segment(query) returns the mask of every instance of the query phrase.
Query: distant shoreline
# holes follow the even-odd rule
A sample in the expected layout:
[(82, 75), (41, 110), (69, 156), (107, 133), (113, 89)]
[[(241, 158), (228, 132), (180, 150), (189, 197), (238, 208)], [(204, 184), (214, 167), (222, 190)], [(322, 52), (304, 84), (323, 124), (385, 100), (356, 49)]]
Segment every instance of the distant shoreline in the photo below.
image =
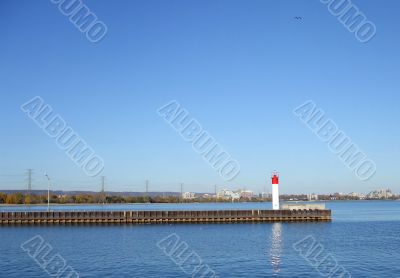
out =
[[(131, 205), (139, 205), (143, 206), (150, 205), (176, 205), (199, 204), (210, 204), (229, 203), (233, 203), (231, 202), (188, 202), (184, 203), (107, 203), (103, 204), (97, 203), (68, 203), (64, 204), (54, 203), (50, 203), (50, 206), (110, 206)], [(357, 202), (376, 201), (395, 202), (400, 200), (370, 199), (368, 200), (324, 200), (302, 201), (281, 201), (281, 203), (316, 203), (337, 202)], [(47, 203), (40, 204), (0, 204), (0, 207), (30, 207), (47, 206)], [(269, 200), (264, 202), (234, 202), (234, 203), (238, 204), (255, 203), (271, 203)]]

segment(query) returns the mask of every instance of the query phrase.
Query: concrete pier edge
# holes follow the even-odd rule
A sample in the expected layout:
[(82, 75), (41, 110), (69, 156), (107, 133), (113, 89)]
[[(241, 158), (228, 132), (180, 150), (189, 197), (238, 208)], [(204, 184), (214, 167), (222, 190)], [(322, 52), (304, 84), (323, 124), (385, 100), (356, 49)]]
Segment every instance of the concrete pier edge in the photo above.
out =
[(294, 222), (317, 221), (331, 221), (331, 210), (325, 209), (293, 209), (291, 210), (208, 210), (200, 211), (194, 210), (136, 211), (50, 211), (0, 212), (0, 225), (15, 224), (53, 224), (76, 223), (106, 223), (110, 224), (127, 223), (143, 224), (148, 223), (154, 224), (169, 223), (227, 223), (250, 222)]

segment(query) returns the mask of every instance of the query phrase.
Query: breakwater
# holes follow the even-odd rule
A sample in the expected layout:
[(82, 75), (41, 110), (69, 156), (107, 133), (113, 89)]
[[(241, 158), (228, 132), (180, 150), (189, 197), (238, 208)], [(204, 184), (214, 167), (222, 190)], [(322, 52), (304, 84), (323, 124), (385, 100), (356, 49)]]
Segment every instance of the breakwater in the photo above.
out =
[(294, 221), (298, 222), (303, 221), (331, 221), (331, 210), (325, 209), (296, 209), (290, 210), (207, 210), (201, 211), (191, 210), (159, 211), (57, 211), (43, 212), (39, 211), (19, 212), (0, 212), (0, 225), (15, 224), (53, 224), (76, 223), (134, 223), (138, 224), (143, 223), (196, 223), (213, 222), (217, 223), (230, 222), (261, 222)]

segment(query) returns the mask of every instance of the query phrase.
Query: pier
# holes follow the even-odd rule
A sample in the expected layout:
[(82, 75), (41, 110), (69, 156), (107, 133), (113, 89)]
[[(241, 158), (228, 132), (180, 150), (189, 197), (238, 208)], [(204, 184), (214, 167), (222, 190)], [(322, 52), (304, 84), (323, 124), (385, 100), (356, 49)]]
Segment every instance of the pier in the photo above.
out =
[(199, 211), (193, 210), (187, 211), (183, 210), (167, 211), (51, 211), (7, 212), (0, 212), (0, 225), (17, 224), (56, 224), (79, 223), (107, 223), (111, 224), (126, 223), (142, 224), (149, 223), (222, 223), (249, 222), (293, 222), (316, 221), (331, 221), (331, 210), (325, 209), (284, 209), (280, 210), (211, 210)]

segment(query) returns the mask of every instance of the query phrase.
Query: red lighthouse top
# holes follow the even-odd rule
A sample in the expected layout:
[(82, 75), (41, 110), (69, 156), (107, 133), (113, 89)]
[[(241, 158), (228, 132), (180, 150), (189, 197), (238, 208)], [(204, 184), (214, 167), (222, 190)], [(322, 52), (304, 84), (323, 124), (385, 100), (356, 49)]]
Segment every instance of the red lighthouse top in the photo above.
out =
[(279, 173), (278, 173), (275, 171), (271, 174), (272, 184), (279, 184)]

